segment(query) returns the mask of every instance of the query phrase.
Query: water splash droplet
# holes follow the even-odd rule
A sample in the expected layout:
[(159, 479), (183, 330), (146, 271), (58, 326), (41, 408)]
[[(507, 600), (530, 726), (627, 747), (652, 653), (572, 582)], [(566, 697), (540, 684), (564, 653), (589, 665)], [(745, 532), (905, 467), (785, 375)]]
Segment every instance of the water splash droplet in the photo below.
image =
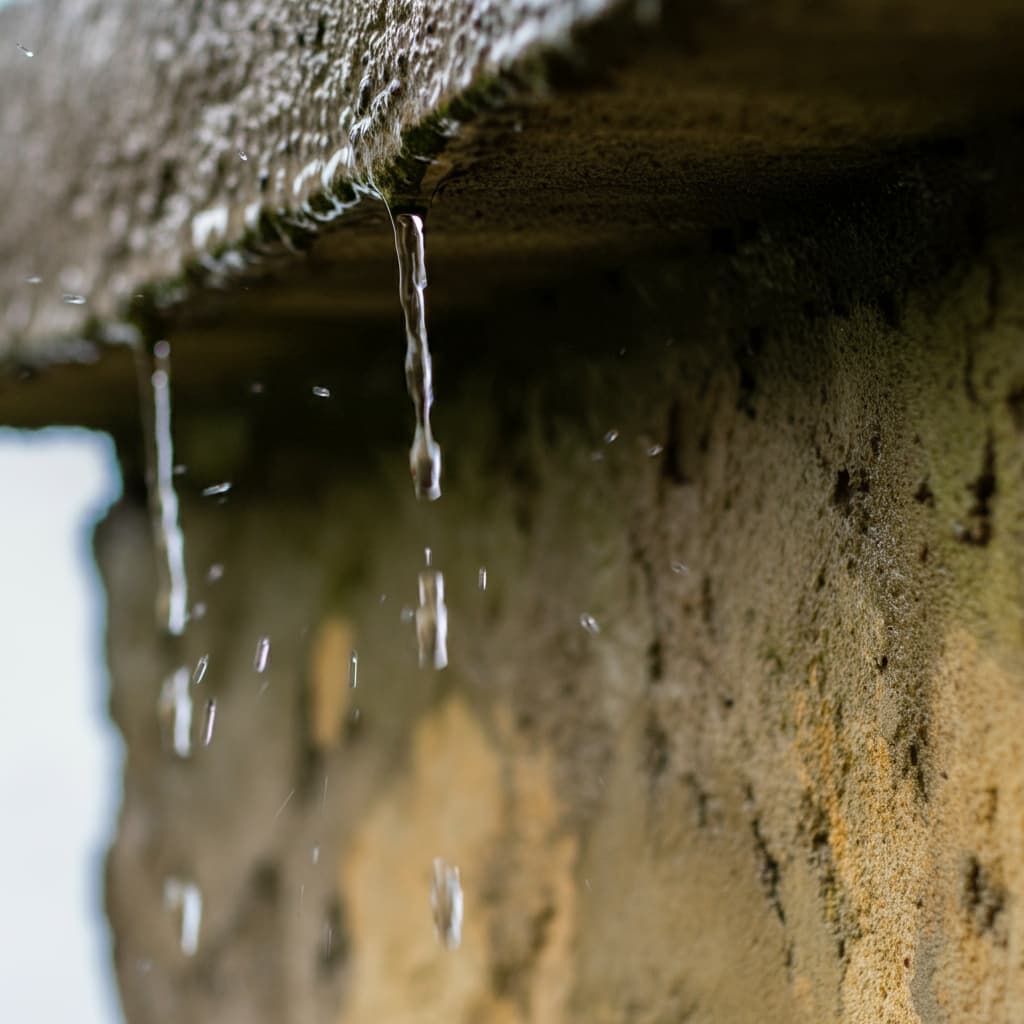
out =
[(417, 498), (435, 500), (441, 496), (441, 450), (431, 433), (430, 414), (433, 399), (431, 358), (426, 329), (424, 295), (426, 283), (423, 225), (421, 218), (411, 214), (402, 214), (394, 218), (395, 241), (399, 268), (399, 293), (405, 321), (407, 346), (405, 364), (407, 388), (413, 402), (416, 419), (415, 433), (410, 452), (410, 468)]
[(682, 562), (675, 561), (671, 563), (671, 568), (672, 572), (678, 575), (687, 575), (689, 572), (689, 568)]
[(604, 443), (609, 444), (613, 443), (619, 438), (619, 431), (615, 428), (608, 430), (604, 436)]
[(238, 157), (243, 161), (247, 161), (248, 159), (246, 152), (240, 149), (237, 152)]
[(312, 391), (314, 396), (322, 398), (329, 398), (331, 394), (329, 388), (321, 386), (313, 386)]
[(486, 591), (488, 582), (488, 572), (486, 567), (481, 566), (478, 571), (478, 588), (482, 591)]
[(84, 305), (87, 301), (86, 297), (83, 295), (75, 293), (65, 293), (63, 296), (64, 303), (71, 305)]
[(214, 583), (220, 580), (224, 574), (224, 566), (220, 563), (213, 563), (209, 568), (206, 575), (207, 581), (210, 583)]
[(206, 497), (222, 495), (228, 493), (232, 488), (232, 482), (225, 481), (205, 488), (201, 491), (202, 496)]
[(419, 573), (419, 607), (415, 612), (420, 667), (431, 667), (438, 671), (447, 667), (447, 612), (444, 596), (444, 580), (442, 572), (429, 570)]
[(646, 454), (650, 457), (655, 457), (662, 453), (664, 449), (662, 445), (658, 444), (654, 444), (647, 449)]
[(211, 697), (206, 703), (203, 728), (203, 746), (209, 746), (212, 738), (215, 723), (216, 711), (216, 699)]
[(593, 635), (598, 635), (601, 631), (600, 626), (596, 619), (591, 615), (587, 613), (581, 613), (579, 618), (580, 624), (584, 630)]
[(202, 681), (208, 668), (209, 658), (209, 654), (203, 654), (198, 660), (192, 676), (192, 685), (199, 685)]
[(256, 672), (262, 674), (265, 670), (267, 666), (270, 652), (270, 642), (269, 637), (265, 636), (259, 638), (254, 656), (253, 665)]
[(461, 933), (463, 918), (463, 897), (459, 867), (447, 864), (442, 858), (435, 858), (433, 862), (433, 874), (431, 890), (431, 906), (435, 930), (438, 940), (445, 949), (450, 951), (458, 948), (461, 942)]
[(358, 651), (352, 650), (350, 655), (349, 664), (349, 687), (354, 690), (357, 687), (358, 677)]
[(181, 911), (180, 947), (183, 954), (190, 958), (198, 952), (202, 912), (202, 896), (199, 887), (191, 882), (183, 882), (175, 878), (170, 878), (165, 882), (164, 893), (165, 905), (170, 909)]
[(19, 42), (16, 44), (19, 51), (27, 58), (33, 58), (35, 54), (33, 50), (29, 49)]

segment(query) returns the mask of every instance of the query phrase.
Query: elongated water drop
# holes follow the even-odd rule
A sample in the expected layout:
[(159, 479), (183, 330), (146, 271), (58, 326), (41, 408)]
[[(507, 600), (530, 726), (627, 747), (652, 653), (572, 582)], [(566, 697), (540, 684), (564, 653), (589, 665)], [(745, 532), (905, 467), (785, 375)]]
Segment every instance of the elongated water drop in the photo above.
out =
[(349, 668), (349, 686), (353, 689), (357, 688), (358, 676), (358, 652), (354, 650), (350, 653)]
[(441, 496), (441, 450), (431, 433), (430, 414), (433, 399), (431, 358), (426, 329), (424, 294), (426, 280), (422, 218), (412, 214), (401, 214), (394, 218), (395, 238), (399, 269), (399, 293), (405, 321), (407, 343), (405, 365), (407, 388), (414, 405), (416, 424), (414, 437), (410, 452), (410, 469), (417, 498), (435, 500)]
[(463, 917), (463, 897), (459, 867), (447, 864), (442, 858), (435, 858), (433, 862), (433, 875), (431, 891), (431, 905), (436, 934), (440, 943), (449, 951), (457, 949), (461, 942), (461, 933)]
[(267, 666), (270, 650), (270, 641), (268, 637), (262, 636), (258, 641), (254, 658), (254, 668), (257, 673), (263, 673)]
[(447, 612), (444, 595), (444, 578), (441, 572), (434, 570), (428, 570), (419, 573), (419, 607), (416, 612), (416, 625), (420, 667), (431, 667), (437, 670), (445, 668), (448, 660), (447, 651)]
[(184, 557), (184, 536), (179, 523), (179, 504), (173, 481), (174, 456), (171, 424), (170, 345), (166, 340), (156, 341), (151, 349), (141, 345), (136, 351), (142, 405), (147, 414), (143, 421), (147, 459), (147, 479), (152, 528), (156, 548), (160, 554), (158, 591), (156, 601), (158, 619), (162, 619), (167, 632), (173, 636), (181, 636), (187, 621), (187, 582)]
[(65, 293), (63, 296), (63, 300), (66, 304), (73, 305), (84, 305), (87, 301), (86, 297), (83, 295), (75, 293)]
[(38, 275), (33, 274), (25, 278), (25, 283), (32, 285), (39, 285), (42, 281), (42, 277)]
[(215, 496), (225, 494), (231, 490), (232, 486), (231, 482), (226, 481), (204, 488), (201, 493), (204, 497)]
[(209, 655), (205, 654), (199, 658), (193, 673), (192, 680), (193, 685), (199, 685), (202, 681), (205, 675), (209, 661)]
[(208, 747), (211, 742), (214, 728), (216, 713), (216, 702), (215, 698), (210, 698), (206, 704), (203, 728), (203, 745)]
[(432, 550), (429, 546), (424, 548), (424, 563), (427, 568), (431, 567), (432, 563)]

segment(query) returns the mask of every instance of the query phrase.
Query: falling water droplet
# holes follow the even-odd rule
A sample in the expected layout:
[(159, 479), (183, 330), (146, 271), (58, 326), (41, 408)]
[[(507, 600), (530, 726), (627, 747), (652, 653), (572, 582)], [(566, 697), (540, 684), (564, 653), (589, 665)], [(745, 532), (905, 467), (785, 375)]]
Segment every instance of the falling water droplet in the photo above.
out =
[(199, 685), (202, 681), (207, 670), (209, 659), (209, 655), (205, 654), (199, 658), (192, 676), (192, 685)]
[(19, 42), (16, 44), (19, 51), (27, 58), (31, 58), (35, 55), (33, 50), (29, 49)]
[(25, 278), (25, 283), (32, 285), (39, 285), (42, 281), (42, 277), (38, 275), (30, 275)]
[(187, 467), (183, 464), (177, 464), (173, 466), (172, 471), (173, 476), (180, 476), (184, 475), (187, 471)]
[(455, 950), (460, 946), (463, 915), (463, 897), (459, 867), (447, 864), (442, 858), (435, 858), (433, 862), (433, 874), (431, 890), (431, 905), (435, 930), (438, 940), (447, 951)]
[(322, 398), (329, 398), (331, 394), (329, 388), (321, 386), (313, 386), (312, 391), (314, 396)]
[(216, 714), (216, 701), (213, 697), (206, 702), (203, 729), (203, 746), (209, 746), (212, 739)]
[(201, 493), (203, 497), (215, 496), (225, 494), (231, 490), (232, 486), (231, 482), (226, 481), (204, 488)]
[(246, 152), (241, 149), (237, 151), (237, 154), (242, 161), (247, 161), (248, 159)]
[(311, 860), (313, 865), (317, 865), (319, 861), (320, 855), (320, 847), (318, 843), (312, 847), (311, 856)]
[(613, 429), (608, 430), (604, 436), (604, 440), (607, 445), (615, 442), (619, 436), (618, 430), (613, 428)]
[(357, 688), (358, 674), (358, 651), (352, 650), (349, 661), (349, 686), (353, 689)]
[(429, 568), (432, 564), (432, 550), (429, 546), (424, 548), (424, 558), (425, 566)]
[(400, 620), (402, 624), (410, 624), (415, 618), (416, 614), (415, 609), (407, 605), (400, 610)]
[(209, 583), (214, 583), (220, 580), (224, 574), (224, 566), (220, 563), (212, 563), (208, 570), (206, 578)]
[(266, 669), (268, 662), (270, 650), (270, 641), (268, 636), (262, 636), (258, 641), (254, 658), (254, 668), (256, 672), (262, 674)]
[(482, 566), (478, 571), (478, 589), (482, 591), (487, 591), (488, 575), (487, 568)]
[(170, 878), (165, 882), (164, 893), (165, 904), (169, 909), (181, 911), (180, 947), (183, 954), (189, 957), (194, 956), (198, 950), (202, 911), (202, 896), (199, 887), (191, 882), (183, 882), (175, 878)]
[(442, 572), (431, 570), (419, 573), (419, 607), (415, 613), (420, 667), (431, 667), (438, 671), (447, 666), (447, 612), (444, 596), (444, 580)]
[(596, 635), (600, 633), (600, 626), (596, 619), (591, 615), (587, 613), (581, 613), (579, 620), (583, 629), (592, 635)]
[(205, 617), (207, 610), (206, 602), (197, 602), (192, 609), (190, 617), (198, 621)]
[(673, 573), (680, 575), (685, 575), (689, 573), (688, 566), (681, 562), (675, 561), (671, 563), (671, 569)]
[(63, 300), (66, 304), (73, 305), (84, 305), (87, 300), (85, 296), (77, 293), (65, 293), (63, 296)]
[(659, 444), (655, 444), (648, 448), (646, 454), (650, 457), (656, 457), (664, 451), (663, 446)]
[(431, 433), (430, 414), (433, 399), (431, 358), (426, 329), (424, 297), (426, 280), (422, 218), (411, 214), (402, 214), (394, 218), (395, 241), (399, 268), (399, 293), (405, 321), (407, 346), (405, 364), (407, 388), (413, 402), (416, 419), (414, 439), (410, 451), (410, 468), (417, 498), (435, 500), (441, 496), (441, 450)]

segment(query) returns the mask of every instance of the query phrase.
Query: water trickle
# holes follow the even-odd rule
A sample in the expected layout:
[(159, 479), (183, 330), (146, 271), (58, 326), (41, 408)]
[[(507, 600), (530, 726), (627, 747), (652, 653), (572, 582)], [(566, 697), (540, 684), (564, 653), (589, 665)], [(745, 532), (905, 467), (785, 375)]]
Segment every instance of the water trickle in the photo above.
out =
[(203, 745), (208, 747), (211, 742), (214, 728), (216, 713), (216, 702), (215, 698), (210, 698), (206, 703), (203, 728)]
[(84, 305), (87, 301), (86, 297), (83, 295), (75, 293), (65, 293), (63, 296), (63, 300), (66, 304), (73, 305)]
[(449, 951), (457, 949), (461, 942), (461, 934), (463, 915), (463, 897), (459, 867), (447, 864), (442, 858), (435, 858), (433, 862), (433, 875), (431, 891), (431, 904), (436, 935), (443, 947)]
[(191, 755), (191, 740), (193, 705), (189, 690), (189, 674), (187, 668), (181, 667), (174, 671), (164, 682), (161, 688), (158, 704), (158, 718), (165, 727), (164, 736), (177, 756), (184, 759)]
[(199, 658), (192, 676), (192, 685), (199, 685), (202, 681), (208, 668), (209, 658), (209, 654), (205, 654)]
[(183, 882), (176, 878), (170, 878), (165, 882), (164, 893), (165, 905), (172, 910), (181, 910), (180, 949), (185, 956), (192, 957), (198, 952), (202, 913), (202, 895), (198, 886), (191, 882)]
[(599, 624), (595, 618), (588, 613), (581, 613), (579, 620), (581, 625), (584, 630), (593, 635), (599, 634), (601, 630)]
[(412, 214), (401, 214), (394, 218), (395, 238), (399, 269), (399, 293), (405, 320), (407, 344), (405, 366), (407, 388), (414, 405), (416, 424), (414, 438), (410, 451), (410, 468), (417, 498), (435, 500), (441, 496), (441, 450), (431, 433), (430, 414), (433, 398), (431, 358), (426, 331), (424, 293), (427, 283), (426, 276), (422, 218)]
[(331, 394), (329, 388), (321, 386), (313, 386), (312, 391), (314, 396), (322, 398), (329, 398)]
[(18, 50), (27, 58), (31, 58), (35, 56), (34, 51), (26, 47), (20, 42), (16, 44)]
[(227, 481), (209, 486), (203, 489), (201, 493), (205, 497), (222, 495), (227, 493), (231, 490), (232, 486), (231, 482)]
[(488, 575), (487, 568), (482, 566), (478, 571), (478, 589), (482, 591), (487, 591)]
[(160, 577), (156, 602), (157, 616), (171, 636), (180, 636), (184, 631), (187, 620), (187, 581), (184, 558), (184, 536), (179, 523), (179, 504), (173, 481), (174, 456), (171, 424), (170, 345), (165, 341), (158, 341), (149, 349), (141, 345), (136, 352), (143, 406), (147, 413), (144, 419), (147, 453), (147, 478), (152, 527), (155, 545), (161, 556), (159, 564)]
[(350, 653), (349, 666), (349, 686), (353, 689), (357, 688), (358, 676), (358, 652), (354, 650)]
[(440, 571), (428, 570), (419, 573), (419, 606), (415, 614), (420, 668), (431, 667), (438, 671), (447, 667), (447, 610), (444, 597), (444, 578)]
[(257, 645), (253, 664), (256, 672), (262, 674), (266, 669), (268, 662), (270, 650), (270, 642), (269, 637), (264, 636), (259, 639)]

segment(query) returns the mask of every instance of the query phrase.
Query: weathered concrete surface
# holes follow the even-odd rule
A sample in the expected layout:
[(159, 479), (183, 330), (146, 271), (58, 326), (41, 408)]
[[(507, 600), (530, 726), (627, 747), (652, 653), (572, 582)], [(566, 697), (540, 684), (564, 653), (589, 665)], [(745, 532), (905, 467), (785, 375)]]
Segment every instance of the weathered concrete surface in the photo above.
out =
[[(423, 180), (427, 222), (439, 437), (446, 447), (446, 497), (429, 508), (414, 503), (404, 468), (409, 412), (401, 378), (393, 257), (384, 211), (365, 203), (273, 277), (238, 267), (232, 291), (200, 292), (193, 276), (182, 307), (143, 310), (172, 343), (174, 428), (193, 607), (206, 605), (176, 642), (153, 623), (154, 554), (144, 499), (134, 374), (126, 355), (21, 381), (0, 393), (1, 414), (13, 423), (72, 418), (113, 430), (127, 477), (127, 496), (99, 531), (96, 547), (109, 589), (112, 711), (128, 742), (124, 808), (107, 875), (119, 978), (129, 1020), (301, 1021), (1016, 1022), (1024, 1016), (1021, 938), (1024, 694), (1024, 272), (1020, 31), (1015, 6), (833, 4), (810, 13), (780, 3), (723, 17), (674, 8), (654, 43), (616, 21), (587, 39), (578, 60), (544, 66), (550, 96), (518, 95), (450, 142)], [(182, 763), (162, 749), (156, 699), (166, 673), (209, 653), (211, 665), (195, 699), (220, 702), (213, 744)], [(427, 544), (448, 582), (452, 667), (439, 675), (418, 672), (413, 627), (402, 621)], [(460, 865), (466, 894), (464, 947), (447, 954), (432, 939), (429, 864), (438, 854)], [(205, 895), (199, 954), (184, 958), (163, 890), (169, 876), (196, 881)], [(259, 636), (272, 637), (269, 675), (252, 670)], [(235, 484), (223, 505), (200, 494), (222, 479)], [(360, 654), (359, 688), (345, 685), (350, 648)]]

